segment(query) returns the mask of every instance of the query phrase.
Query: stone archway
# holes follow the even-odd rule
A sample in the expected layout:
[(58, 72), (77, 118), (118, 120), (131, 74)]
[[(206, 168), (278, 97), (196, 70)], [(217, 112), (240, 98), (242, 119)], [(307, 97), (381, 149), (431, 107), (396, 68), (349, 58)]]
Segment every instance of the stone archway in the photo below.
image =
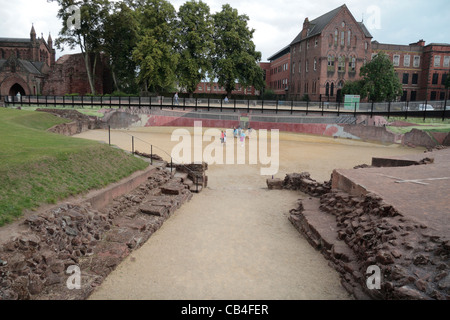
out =
[(25, 91), (23, 87), (20, 84), (16, 83), (10, 88), (9, 93), (10, 96), (16, 96), (19, 92), (21, 96), (23, 96), (25, 95)]

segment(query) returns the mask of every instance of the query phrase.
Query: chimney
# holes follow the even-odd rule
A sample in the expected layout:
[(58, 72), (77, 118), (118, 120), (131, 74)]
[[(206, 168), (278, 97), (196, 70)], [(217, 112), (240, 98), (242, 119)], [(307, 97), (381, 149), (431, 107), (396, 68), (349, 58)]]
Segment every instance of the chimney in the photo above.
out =
[(306, 17), (303, 24), (303, 28), (301, 33), (302, 37), (302, 39), (303, 39), (307, 37), (308, 30), (310, 26), (310, 23), (308, 17)]

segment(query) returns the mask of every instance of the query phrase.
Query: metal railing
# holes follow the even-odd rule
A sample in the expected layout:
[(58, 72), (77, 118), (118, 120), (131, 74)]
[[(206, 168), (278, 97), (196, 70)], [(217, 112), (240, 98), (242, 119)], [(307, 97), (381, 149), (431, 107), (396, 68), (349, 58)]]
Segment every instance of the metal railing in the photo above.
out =
[[(150, 164), (153, 165), (153, 154), (154, 156), (153, 149), (154, 147), (159, 150), (161, 151), (170, 158), (170, 172), (173, 173), (173, 165), (174, 167), (173, 157), (167, 152), (161, 148), (150, 143), (144, 140), (130, 134), (126, 132), (120, 131), (119, 130), (120, 133), (125, 134), (131, 137), (131, 150), (132, 154), (136, 154), (135, 149), (135, 139), (140, 141), (149, 146), (150, 146)], [(199, 186), (199, 175), (194, 171), (190, 169), (185, 165), (180, 162), (177, 162), (176, 166), (180, 166), (182, 167), (192, 174), (193, 177), (195, 177), (195, 181), (193, 181), (195, 185), (196, 190), (194, 191), (199, 194), (198, 184)], [(108, 143), (110, 147), (111, 145), (111, 128), (112, 127), (108, 126)]]
[(351, 115), (355, 116), (360, 115), (396, 117), (412, 117), (435, 118), (450, 119), (450, 104), (447, 100), (431, 101), (378, 102), (360, 103), (351, 104), (321, 100), (320, 101), (248, 100), (232, 99), (226, 102), (222, 99), (206, 98), (181, 98), (176, 100), (172, 97), (135, 97), (71, 96), (0, 96), (6, 107), (24, 106), (24, 105), (41, 107), (76, 108), (150, 108), (197, 111), (201, 110), (227, 112), (252, 112), (276, 114), (281, 113), (309, 115), (309, 114), (332, 115)]

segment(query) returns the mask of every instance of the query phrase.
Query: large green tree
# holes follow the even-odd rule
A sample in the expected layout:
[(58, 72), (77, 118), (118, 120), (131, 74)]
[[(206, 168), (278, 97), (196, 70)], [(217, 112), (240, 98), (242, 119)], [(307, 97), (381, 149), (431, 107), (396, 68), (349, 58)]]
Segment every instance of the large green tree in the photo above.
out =
[(95, 92), (95, 74), (96, 66), (104, 41), (104, 21), (109, 14), (110, 6), (109, 0), (50, 0), (49, 1), (58, 3), (60, 8), (57, 15), (62, 21), (62, 29), (60, 30), (59, 37), (54, 41), (57, 47), (63, 50), (66, 43), (71, 49), (79, 47), (82, 53), (84, 60), (91, 92), (93, 95)]
[(178, 61), (178, 54), (175, 49), (177, 32), (176, 23), (176, 11), (172, 5), (167, 1), (163, 0), (137, 0), (130, 3), (136, 13), (136, 17), (139, 27), (139, 32), (138, 41), (133, 51), (133, 58), (137, 65), (138, 69), (138, 82), (143, 90), (154, 92), (158, 94), (164, 91), (172, 89), (176, 81), (176, 69)]
[(361, 68), (361, 74), (363, 82), (361, 93), (361, 97), (369, 97), (369, 100), (376, 102), (385, 101), (391, 101), (402, 95), (402, 86), (398, 77), (395, 73), (394, 67), (388, 56), (382, 52), (380, 52), (371, 61)]
[(132, 53), (137, 44), (139, 27), (134, 12), (125, 1), (120, 2), (116, 2), (110, 15), (106, 17), (104, 29), (104, 44), (103, 48), (109, 59), (114, 85), (116, 90), (128, 93), (137, 93), (136, 80), (136, 63), (133, 59)]
[(192, 95), (197, 86), (212, 70), (212, 62), (211, 57), (214, 47), (213, 30), (213, 20), (211, 15), (209, 6), (205, 3), (201, 1), (191, 0), (182, 5), (179, 9), (178, 14), (178, 40), (177, 44), (180, 53), (180, 57), (177, 70), (179, 85)]
[(236, 83), (240, 83), (244, 87), (252, 85), (257, 89), (262, 89), (264, 86), (263, 71), (258, 64), (261, 58), (261, 53), (256, 50), (252, 39), (254, 30), (249, 28), (247, 23), (249, 19), (247, 15), (239, 15), (238, 11), (228, 4), (222, 5), (222, 10), (213, 15), (215, 27), (214, 35), (215, 47), (213, 58), (214, 75), (218, 81), (219, 85), (224, 86), (229, 98), (232, 91), (236, 88)]

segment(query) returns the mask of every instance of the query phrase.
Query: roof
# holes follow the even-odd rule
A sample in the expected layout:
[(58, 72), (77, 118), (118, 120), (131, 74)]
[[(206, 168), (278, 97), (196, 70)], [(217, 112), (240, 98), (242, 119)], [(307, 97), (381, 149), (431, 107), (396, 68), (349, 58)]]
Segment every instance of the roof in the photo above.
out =
[[(315, 19), (309, 22), (310, 26), (308, 30), (307, 35), (303, 40), (301, 31), (297, 36), (291, 43), (291, 45), (297, 43), (301, 41), (315, 36), (320, 35), (325, 28), (343, 8), (347, 8), (345, 4)], [(357, 22), (361, 28), (366, 37), (372, 38), (372, 36), (368, 30), (362, 22)]]
[(277, 59), (289, 53), (290, 53), (290, 45), (288, 45), (273, 55), (268, 58), (269, 61), (272, 61)]
[[(45, 63), (39, 62), (32, 62), (27, 60), (19, 59), (14, 58), (17, 62), (25, 71), (29, 73), (38, 75), (42, 75), (41, 70), (44, 64)], [(5, 59), (0, 59), (0, 70), (6, 65), (11, 58), (7, 60)]]
[(29, 39), (25, 38), (0, 38), (0, 42), (5, 42), (22, 43), (29, 43), (32, 41), (28, 38)]

